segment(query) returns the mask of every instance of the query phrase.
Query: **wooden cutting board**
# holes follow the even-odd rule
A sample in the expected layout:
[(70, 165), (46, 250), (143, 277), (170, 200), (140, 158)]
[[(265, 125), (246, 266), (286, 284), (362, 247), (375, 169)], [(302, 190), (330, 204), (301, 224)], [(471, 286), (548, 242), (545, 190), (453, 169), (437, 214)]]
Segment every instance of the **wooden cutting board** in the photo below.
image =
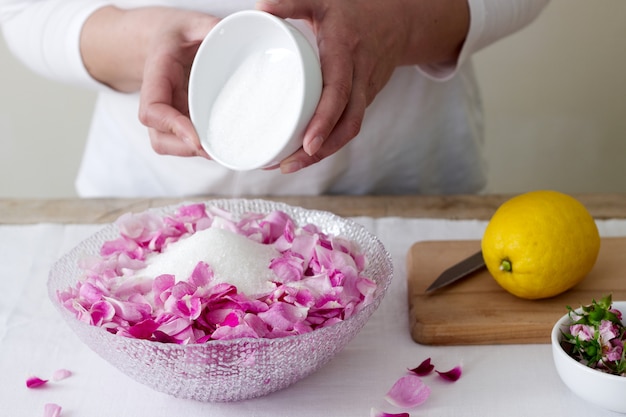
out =
[(502, 289), (484, 268), (458, 282), (426, 295), (425, 290), (444, 270), (480, 249), (480, 241), (428, 241), (415, 243), (410, 249), (407, 257), (408, 289), (411, 334), (414, 341), (421, 344), (436, 345), (518, 344), (537, 343), (549, 343), (552, 325), (567, 312), (566, 306), (578, 307), (612, 293), (613, 300), (626, 300), (626, 238), (603, 238), (599, 256), (594, 267), (587, 277), (575, 287), (557, 297), (541, 300), (525, 300), (514, 296)]

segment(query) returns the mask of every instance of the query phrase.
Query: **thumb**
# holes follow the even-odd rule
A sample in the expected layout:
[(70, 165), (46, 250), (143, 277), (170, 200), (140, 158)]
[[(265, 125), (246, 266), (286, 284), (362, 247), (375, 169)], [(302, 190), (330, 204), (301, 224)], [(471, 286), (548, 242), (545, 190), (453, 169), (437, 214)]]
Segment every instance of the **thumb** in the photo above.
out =
[(187, 41), (195, 42), (202, 41), (212, 29), (219, 21), (220, 19), (214, 16), (205, 14), (197, 14), (187, 20), (187, 23), (183, 29), (183, 38)]

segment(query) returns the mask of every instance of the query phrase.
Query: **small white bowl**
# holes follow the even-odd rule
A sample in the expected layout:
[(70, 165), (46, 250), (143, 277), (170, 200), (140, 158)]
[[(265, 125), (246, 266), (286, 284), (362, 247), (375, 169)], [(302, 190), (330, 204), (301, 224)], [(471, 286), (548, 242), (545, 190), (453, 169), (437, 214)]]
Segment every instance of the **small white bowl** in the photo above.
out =
[(199, 136), (203, 147), (213, 160), (233, 170), (246, 171), (274, 165), (301, 147), (304, 131), (310, 120), (319, 101), (322, 87), (322, 76), (318, 53), (304, 33), (285, 20), (264, 12), (253, 10), (246, 10), (229, 15), (219, 22), (209, 33), (200, 45), (192, 65), (189, 82), (189, 105), (190, 117)]
[[(605, 409), (621, 413), (626, 413), (626, 377), (609, 374), (591, 368), (582, 364), (567, 354), (560, 345), (562, 338), (561, 332), (567, 332), (571, 321), (567, 313), (556, 323), (552, 330), (551, 339), (554, 362), (558, 373), (562, 380), (569, 389), (577, 395), (587, 401)], [(626, 313), (626, 301), (613, 302), (613, 308)]]

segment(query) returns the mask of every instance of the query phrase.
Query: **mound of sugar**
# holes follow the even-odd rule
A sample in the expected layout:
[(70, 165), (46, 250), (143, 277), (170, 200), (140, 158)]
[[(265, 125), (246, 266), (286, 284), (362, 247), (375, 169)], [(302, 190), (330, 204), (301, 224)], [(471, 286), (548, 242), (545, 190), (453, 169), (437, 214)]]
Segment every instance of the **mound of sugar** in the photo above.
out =
[(135, 275), (143, 275), (154, 277), (164, 274), (171, 274), (175, 276), (177, 281), (188, 279), (200, 260), (210, 265), (215, 275), (213, 283), (224, 282), (236, 286), (239, 291), (251, 296), (265, 293), (272, 290), (275, 286), (270, 281), (275, 280), (276, 276), (269, 267), (271, 260), (281, 254), (270, 245), (261, 244), (237, 233), (214, 227), (197, 232), (170, 244), (163, 251), (148, 258), (144, 269), (137, 271)]

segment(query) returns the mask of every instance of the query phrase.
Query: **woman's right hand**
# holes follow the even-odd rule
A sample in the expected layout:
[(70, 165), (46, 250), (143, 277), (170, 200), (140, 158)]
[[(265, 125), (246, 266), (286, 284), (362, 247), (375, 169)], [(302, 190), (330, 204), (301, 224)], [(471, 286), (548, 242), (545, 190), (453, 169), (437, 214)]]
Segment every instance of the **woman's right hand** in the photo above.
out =
[(192, 62), (200, 43), (220, 19), (216, 17), (198, 12), (169, 8), (153, 7), (124, 10), (109, 6), (96, 11), (86, 22), (81, 35), (81, 52), (86, 68), (95, 79), (120, 92), (140, 92), (139, 120), (148, 128), (152, 147), (157, 153), (181, 156), (208, 156), (201, 146), (200, 141), (189, 117), (187, 95), (188, 80)]

